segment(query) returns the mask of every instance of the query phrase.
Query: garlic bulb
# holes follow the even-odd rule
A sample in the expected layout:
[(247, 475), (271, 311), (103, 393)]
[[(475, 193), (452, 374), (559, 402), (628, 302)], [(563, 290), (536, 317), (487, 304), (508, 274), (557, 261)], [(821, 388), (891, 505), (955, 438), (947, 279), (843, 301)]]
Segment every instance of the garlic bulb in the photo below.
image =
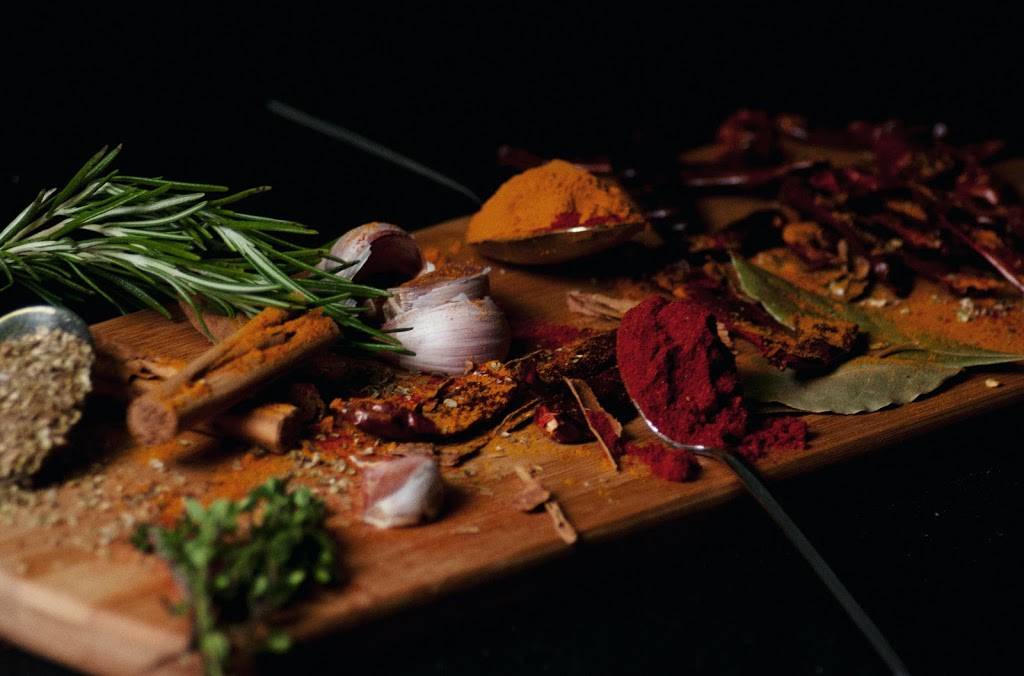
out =
[[(374, 276), (391, 276), (400, 281), (413, 278), (424, 268), (424, 262), (419, 245), (405, 230), (395, 225), (379, 222), (372, 222), (357, 227), (344, 234), (331, 248), (330, 255), (353, 264), (336, 272), (338, 276), (358, 282)], [(340, 264), (325, 258), (317, 266), (321, 269), (329, 269)]]
[(432, 456), (416, 454), (369, 465), (364, 469), (362, 490), (364, 501), (362, 520), (378, 528), (389, 528), (413, 525), (436, 518), (440, 512), (444, 496), (444, 486), (436, 459)]
[(436, 306), (417, 306), (390, 319), (384, 324), (383, 329), (411, 328), (393, 335), (414, 355), (388, 355), (404, 369), (445, 374), (462, 374), (469, 364), (502, 359), (507, 355), (510, 341), (510, 329), (503, 313), (489, 297), (475, 300), (460, 297)]
[(489, 279), (490, 267), (480, 268), (474, 266), (449, 264), (437, 269), (426, 270), (413, 279), (395, 288), (389, 289), (392, 295), (384, 307), (385, 316), (390, 318), (416, 308), (434, 307), (461, 297), (470, 300), (476, 300), (486, 297), (489, 293)]

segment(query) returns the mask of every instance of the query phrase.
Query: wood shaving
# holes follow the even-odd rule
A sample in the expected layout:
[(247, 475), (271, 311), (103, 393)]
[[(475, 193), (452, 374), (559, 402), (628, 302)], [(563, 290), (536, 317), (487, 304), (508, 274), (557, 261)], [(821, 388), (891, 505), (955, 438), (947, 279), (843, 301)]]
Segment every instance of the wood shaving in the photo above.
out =
[(524, 512), (532, 512), (551, 499), (551, 494), (531, 473), (524, 465), (516, 465), (514, 469), (516, 473), (526, 486), (519, 492), (513, 502), (514, 507), (518, 510)]
[(557, 534), (567, 544), (574, 544), (578, 538), (577, 532), (566, 517), (558, 502), (552, 498), (551, 493), (532, 475), (536, 471), (542, 471), (537, 465), (528, 468), (520, 464), (514, 468), (517, 475), (526, 485), (523, 491), (516, 497), (514, 504), (519, 511), (531, 512), (542, 504), (550, 517)]
[(616, 457), (621, 454), (619, 443), (622, 433), (622, 425), (603, 408), (594, 393), (586, 382), (580, 379), (564, 378), (566, 383), (580, 407), (586, 424), (616, 471), (620, 468)]
[(566, 300), (569, 311), (580, 315), (605, 319), (618, 320), (622, 318), (624, 314), (637, 305), (640, 301), (629, 299), (622, 299), (596, 293), (587, 293), (577, 290), (572, 290), (567, 292)]
[(567, 544), (572, 545), (577, 541), (578, 535), (575, 529), (567, 519), (557, 501), (551, 500), (545, 503), (545, 508), (550, 516), (556, 531), (563, 541)]

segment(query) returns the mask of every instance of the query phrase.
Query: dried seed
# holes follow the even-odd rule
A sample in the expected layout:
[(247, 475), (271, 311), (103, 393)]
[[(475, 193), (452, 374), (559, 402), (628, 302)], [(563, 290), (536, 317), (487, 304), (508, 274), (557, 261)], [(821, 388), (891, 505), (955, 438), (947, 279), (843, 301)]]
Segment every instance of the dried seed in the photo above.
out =
[(92, 388), (90, 374), (94, 356), (91, 346), (74, 335), (62, 330), (40, 327), (36, 332), (0, 342), (0, 420), (4, 421), (3, 433), (0, 437), (0, 479), (9, 478), (22, 479), (34, 474), (53, 450), (67, 444), (67, 435), (80, 418), (82, 405)]

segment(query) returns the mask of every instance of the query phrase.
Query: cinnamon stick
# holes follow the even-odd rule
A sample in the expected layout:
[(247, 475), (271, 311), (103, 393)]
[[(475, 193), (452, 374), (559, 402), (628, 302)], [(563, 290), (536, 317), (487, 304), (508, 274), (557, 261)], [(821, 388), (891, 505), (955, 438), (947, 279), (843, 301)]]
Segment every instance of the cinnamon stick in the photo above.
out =
[[(212, 421), (197, 426), (194, 430), (209, 434), (223, 435), (264, 448), (274, 453), (283, 453), (297, 446), (303, 426), (321, 417), (325, 406), (312, 383), (290, 383), (280, 401), (264, 401), (251, 405), (244, 403), (218, 416)], [(180, 370), (180, 366), (174, 365), (153, 368), (151, 358), (133, 357), (117, 366), (107, 360), (101, 352), (94, 368), (94, 393), (128, 402), (157, 388), (165, 377), (171, 377)]]
[(330, 345), (340, 333), (335, 323), (318, 309), (293, 317), (287, 312), (277, 308), (268, 308), (254, 317), (239, 330), (189, 363), (181, 370), (132, 402), (128, 408), (127, 426), (138, 443), (149, 444), (161, 443), (174, 437), (179, 432), (211, 418), (252, 395), (262, 386), (292, 369), (309, 357)]

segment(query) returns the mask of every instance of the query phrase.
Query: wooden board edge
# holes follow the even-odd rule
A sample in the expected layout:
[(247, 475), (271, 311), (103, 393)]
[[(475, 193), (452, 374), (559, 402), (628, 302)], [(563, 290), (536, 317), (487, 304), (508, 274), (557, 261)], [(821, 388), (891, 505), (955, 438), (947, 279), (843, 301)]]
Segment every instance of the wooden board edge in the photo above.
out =
[[(188, 637), (90, 605), (66, 595), (62, 595), (0, 567), (0, 636), (25, 649), (76, 669), (97, 673), (126, 674), (151, 673), (193, 673), (193, 669), (182, 664), (183, 670), (178, 669), (180, 656), (187, 655)], [(120, 637), (118, 642), (109, 641), (110, 636)], [(51, 640), (55, 636), (61, 637), (59, 642)]]

